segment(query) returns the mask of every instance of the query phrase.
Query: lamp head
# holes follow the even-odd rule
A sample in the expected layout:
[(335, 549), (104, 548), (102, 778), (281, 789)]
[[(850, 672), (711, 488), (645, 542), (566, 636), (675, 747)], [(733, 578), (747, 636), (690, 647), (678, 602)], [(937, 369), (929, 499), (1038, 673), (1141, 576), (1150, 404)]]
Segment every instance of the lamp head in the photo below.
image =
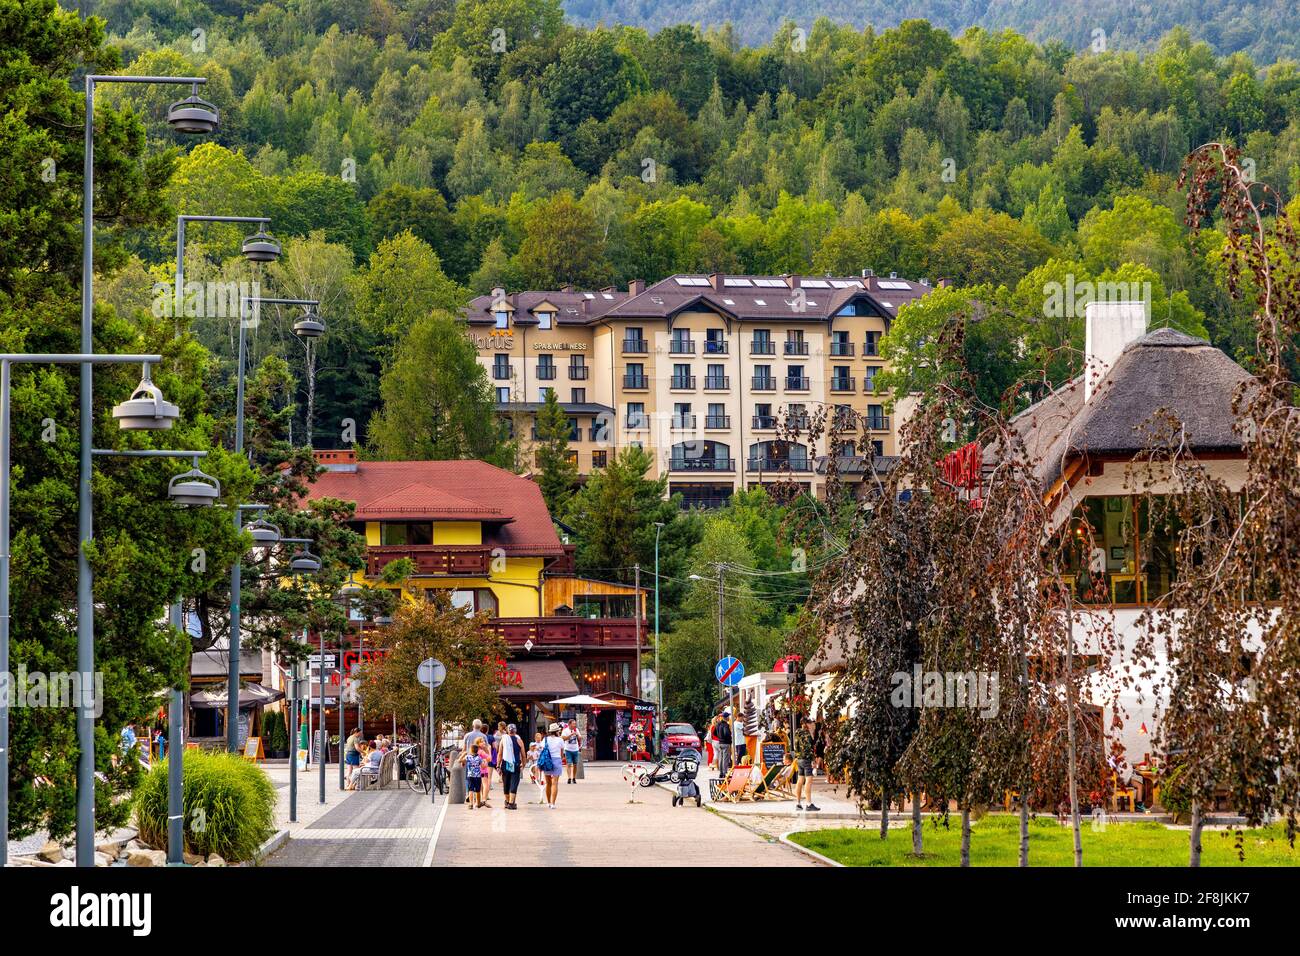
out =
[(180, 415), (178, 406), (165, 400), (157, 386), (152, 383), (150, 369), (146, 364), (141, 382), (126, 401), (114, 407), (113, 415), (122, 430), (169, 430)]
[(219, 113), (215, 105), (200, 98), (197, 94), (197, 84), (190, 96), (171, 104), (167, 113), (167, 121), (176, 131), (189, 134), (208, 134), (218, 129), (220, 124)]
[(241, 250), (243, 255), (249, 262), (274, 262), (280, 258), (282, 251), (281, 244), (272, 236), (260, 228), (256, 233), (249, 236), (244, 240)]

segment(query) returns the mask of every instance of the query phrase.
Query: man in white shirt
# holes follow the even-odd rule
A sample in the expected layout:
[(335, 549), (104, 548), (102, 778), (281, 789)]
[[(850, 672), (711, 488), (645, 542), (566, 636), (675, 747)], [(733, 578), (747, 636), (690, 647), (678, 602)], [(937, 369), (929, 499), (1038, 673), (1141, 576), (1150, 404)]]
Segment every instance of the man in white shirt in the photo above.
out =
[(576, 720), (570, 719), (561, 733), (563, 744), (564, 760), (567, 772), (567, 784), (574, 784), (577, 780), (577, 771), (581, 745), (579, 734), (576, 724)]

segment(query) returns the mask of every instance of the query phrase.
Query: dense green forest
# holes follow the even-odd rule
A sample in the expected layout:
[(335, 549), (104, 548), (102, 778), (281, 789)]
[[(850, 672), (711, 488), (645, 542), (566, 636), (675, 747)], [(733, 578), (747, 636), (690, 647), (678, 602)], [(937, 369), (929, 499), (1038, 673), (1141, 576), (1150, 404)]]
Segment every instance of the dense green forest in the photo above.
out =
[[(895, 387), (914, 385), (920, 358), (908, 340), (979, 292), (1011, 317), (980, 329), (991, 394), (1020, 362), (1042, 358), (1023, 343), (1054, 350), (1083, 343), (1078, 316), (1047, 314), (1044, 291), (1054, 283), (1122, 280), (1151, 284), (1154, 322), (1195, 330), (1243, 359), (1253, 346), (1220, 276), (1221, 236), (1211, 229), (1189, 244), (1176, 177), (1188, 149), (1216, 138), (1240, 144), (1259, 178), (1290, 200), (1300, 183), (1300, 74), (1293, 63), (1257, 64), (1243, 53), (1221, 56), (1177, 27), (1146, 53), (1074, 51), (1058, 41), (1039, 45), (1012, 31), (952, 34), (917, 19), (878, 33), (817, 21), (802, 40), (788, 23), (764, 46), (743, 47), (730, 30), (702, 33), (694, 27), (585, 29), (567, 23), (558, 0), (414, 0), (246, 2), (111, 0), (94, 5), (132, 72), (205, 74), (225, 120), (219, 134), (180, 155), (165, 196), (180, 213), (269, 214), (288, 254), (262, 278), (277, 292), (321, 298), (331, 330), (318, 351), (313, 395), (306, 400), (305, 354), (281, 318), (256, 338), (254, 354), (282, 353), (301, 384), (295, 425), (328, 446), (351, 420), (363, 439), (390, 364), (417, 378), (434, 356), (436, 336), (405, 334), (431, 314), (453, 314), (468, 294), (504, 287), (598, 286), (686, 271), (885, 273), (950, 280), (957, 286), (895, 329)], [(170, 230), (141, 230), (128, 242), (132, 257), (103, 292), (119, 308), (144, 305), (151, 280), (167, 281)], [(208, 227), (191, 235), (189, 276), (245, 277), (234, 228)], [(233, 348), (234, 320), (199, 317), (194, 324), (202, 341), (220, 357)], [(158, 89), (135, 101), (158, 148), (174, 143), (160, 118), (167, 94)], [(124, 87), (106, 94), (118, 104), (141, 94)]]
[(1136, 3), (1131, 0), (859, 0), (819, 0), (794, 6), (769, 0), (705, 0), (671, 5), (639, 0), (567, 0), (566, 9), (573, 19), (586, 25), (631, 23), (655, 29), (683, 22), (709, 27), (732, 23), (743, 43), (762, 44), (788, 18), (794, 18), (807, 28), (817, 16), (839, 23), (883, 29), (893, 27), (908, 19), (921, 18), (956, 34), (973, 25), (991, 30), (1014, 29), (1041, 43), (1054, 39), (1079, 50), (1099, 39), (1093, 31), (1103, 30), (1107, 44), (1118, 49), (1151, 48), (1166, 31), (1183, 24), (1222, 54), (1244, 51), (1263, 63), (1298, 54), (1297, 31), (1300, 21), (1295, 4), (1282, 0), (1246, 0), (1232, 4), (1219, 0), (1167, 0)]

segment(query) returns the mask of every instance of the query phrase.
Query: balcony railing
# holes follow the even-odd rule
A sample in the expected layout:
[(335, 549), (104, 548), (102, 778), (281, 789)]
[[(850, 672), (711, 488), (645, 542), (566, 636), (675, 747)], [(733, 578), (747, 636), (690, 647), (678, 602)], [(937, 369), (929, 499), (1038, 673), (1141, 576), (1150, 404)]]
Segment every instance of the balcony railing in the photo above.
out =
[(589, 367), (585, 365), (578, 365), (570, 364), (568, 368), (569, 380), (587, 380), (589, 373)]
[(726, 390), (730, 388), (729, 380), (729, 376), (724, 375), (720, 376), (706, 376), (704, 386), (705, 390)]
[(511, 368), (507, 365), (493, 365), (493, 378), (496, 380), (509, 380), (511, 377)]
[(789, 356), (807, 356), (809, 353), (809, 343), (805, 340), (788, 340), (784, 342), (784, 355)]
[(879, 344), (878, 340), (867, 340), (864, 344), (864, 356), (879, 356)]
[(768, 340), (752, 340), (750, 347), (750, 355), (775, 355), (775, 342)]
[(539, 364), (536, 370), (538, 380), (554, 380), (556, 377), (556, 367), (552, 364)]
[(870, 430), (877, 431), (888, 431), (890, 428), (890, 421), (889, 416), (867, 416), (865, 419), (865, 427)]
[(686, 471), (697, 472), (701, 471), (718, 472), (727, 472), (734, 471), (734, 460), (729, 458), (700, 457), (696, 458), (685, 458), (675, 457), (670, 460), (669, 466), (671, 471)]
[(645, 375), (625, 374), (623, 378), (623, 387), (629, 389), (648, 389), (648, 380)]
[(747, 468), (752, 471), (775, 471), (808, 472), (812, 470), (811, 460), (792, 460), (772, 458), (750, 458), (748, 462)]
[[(516, 618), (501, 617), (490, 620), (486, 626), (496, 631), (510, 647), (522, 647), (531, 640), (533, 648), (571, 649), (593, 647), (617, 647), (636, 648), (638, 624), (634, 618), (588, 618), (555, 616), (550, 617)], [(640, 626), (642, 642), (646, 641), (646, 626), (643, 621)]]
[(726, 415), (707, 415), (705, 419), (705, 429), (730, 429), (731, 425), (730, 416)]
[(695, 344), (693, 340), (688, 338), (674, 338), (670, 340), (670, 354), (694, 354), (695, 350)]
[(679, 430), (686, 429), (695, 429), (697, 420), (695, 414), (682, 414), (680, 415), (674, 415), (671, 420), (671, 428)]
[(808, 377), (804, 376), (787, 376), (785, 380), (785, 387), (787, 390), (800, 391), (807, 391), (810, 387), (810, 381)]
[(625, 338), (622, 343), (622, 353), (626, 355), (629, 354), (648, 354), (648, 340), (643, 338), (637, 339)]
[(833, 356), (853, 356), (855, 351), (854, 343), (850, 342), (832, 341), (830, 344), (830, 354)]
[(692, 375), (675, 375), (670, 378), (670, 388), (675, 389), (695, 389), (697, 382), (696, 376)]
[(728, 354), (728, 342), (725, 340), (710, 340), (706, 339), (704, 343), (703, 355), (723, 355)]
[(776, 416), (766, 415), (756, 415), (752, 417), (752, 428), (756, 429), (765, 430), (775, 429), (777, 424), (777, 420)]
[(830, 391), (835, 392), (853, 392), (856, 387), (856, 382), (854, 377), (833, 377), (830, 381)]
[(389, 563), (405, 558), (412, 559), (416, 576), (471, 576), (486, 575), (490, 569), (491, 549), (483, 546), (470, 545), (460, 546), (438, 545), (389, 545), (368, 547), (366, 551), (367, 563), (367, 577), (377, 577)]
[(752, 391), (775, 391), (776, 387), (776, 378), (773, 376), (754, 376), (752, 379)]

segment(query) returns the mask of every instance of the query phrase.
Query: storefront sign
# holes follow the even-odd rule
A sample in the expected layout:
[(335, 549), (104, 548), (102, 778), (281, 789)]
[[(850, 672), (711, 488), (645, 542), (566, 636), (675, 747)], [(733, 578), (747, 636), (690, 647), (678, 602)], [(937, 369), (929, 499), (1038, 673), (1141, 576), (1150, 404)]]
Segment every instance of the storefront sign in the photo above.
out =
[(544, 351), (583, 351), (587, 350), (587, 344), (580, 342), (535, 342), (533, 346), (533, 350)]
[(499, 330), (494, 330), (485, 335), (467, 331), (467, 336), (477, 349), (484, 350), (507, 351), (512, 350), (514, 346), (514, 335), (510, 332)]

